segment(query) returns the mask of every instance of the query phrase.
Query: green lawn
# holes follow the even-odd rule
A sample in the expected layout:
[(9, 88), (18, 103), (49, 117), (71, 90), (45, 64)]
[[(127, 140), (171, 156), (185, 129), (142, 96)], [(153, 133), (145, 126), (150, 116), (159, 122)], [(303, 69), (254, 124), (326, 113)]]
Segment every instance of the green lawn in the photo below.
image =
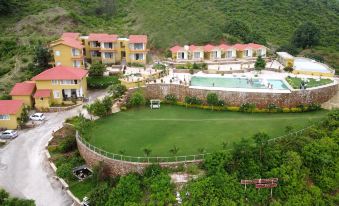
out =
[[(307, 88), (317, 87), (320, 86), (332, 83), (333, 81), (334, 80), (328, 79), (321, 79), (320, 81), (316, 81), (316, 79), (310, 78), (308, 78), (309, 82), (307, 82)], [(286, 80), (294, 89), (299, 89), (302, 81), (304, 81), (300, 78), (294, 77), (287, 77)]]
[(91, 134), (90, 143), (103, 149), (115, 153), (119, 153), (119, 151), (125, 151), (125, 155), (143, 156), (143, 148), (150, 148), (152, 151), (150, 156), (171, 156), (169, 151), (175, 144), (179, 149), (177, 155), (182, 155), (197, 154), (199, 148), (203, 148), (208, 152), (214, 151), (222, 149), (222, 142), (228, 142), (231, 148), (232, 143), (238, 141), (242, 138), (248, 138), (257, 132), (266, 132), (273, 138), (284, 134), (285, 127), (289, 125), (299, 129), (309, 125), (311, 121), (318, 121), (326, 115), (325, 111), (312, 112), (306, 113), (254, 113), (222, 112), (188, 108), (178, 106), (162, 105), (160, 110), (153, 110), (146, 108), (133, 109), (119, 113), (97, 120)]

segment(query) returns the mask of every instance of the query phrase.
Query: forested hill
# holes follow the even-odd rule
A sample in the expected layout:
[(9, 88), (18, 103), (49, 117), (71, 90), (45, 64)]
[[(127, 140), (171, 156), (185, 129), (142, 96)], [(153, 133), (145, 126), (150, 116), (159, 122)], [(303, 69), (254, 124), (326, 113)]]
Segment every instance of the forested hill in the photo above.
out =
[[(33, 49), (38, 41), (46, 42), (55, 38), (65, 31), (75, 31), (83, 33), (96, 32), (105, 32), (125, 35), (133, 33), (143, 33), (149, 36), (151, 48), (155, 50), (164, 50), (176, 43), (183, 44), (191, 43), (200, 44), (209, 42), (216, 43), (223, 41), (233, 42), (244, 41), (254, 41), (265, 44), (274, 49), (282, 46), (302, 55), (315, 56), (323, 59), (334, 68), (339, 68), (339, 1), (335, 0), (219, 0), (130, 0), (28, 0), (24, 1), (16, 0), (0, 0), (0, 91), (5, 89), (8, 82), (12, 83), (25, 78), (22, 72), (31, 60)], [(290, 48), (290, 40), (296, 28), (306, 22), (313, 22), (320, 31), (320, 40), (317, 46), (306, 50)]]

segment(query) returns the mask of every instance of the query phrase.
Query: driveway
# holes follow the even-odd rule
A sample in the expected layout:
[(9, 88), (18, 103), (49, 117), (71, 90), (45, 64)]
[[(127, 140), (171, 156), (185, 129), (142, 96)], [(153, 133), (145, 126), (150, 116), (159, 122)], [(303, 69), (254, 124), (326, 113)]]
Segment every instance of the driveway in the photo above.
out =
[[(2, 149), (0, 149), (0, 186), (9, 192), (13, 196), (31, 199), (35, 200), (37, 206), (65, 206), (73, 204), (71, 199), (62, 188), (61, 184), (55, 179), (55, 175), (53, 171), (50, 167), (44, 152), (45, 146), (51, 137), (52, 132), (59, 129), (66, 118), (74, 116), (78, 114), (84, 109), (80, 106), (71, 110), (57, 113), (46, 113), (46, 122), (34, 128), (25, 130), (19, 131), (19, 136)], [(92, 101), (104, 94), (103, 90), (90, 94), (92, 97)]]

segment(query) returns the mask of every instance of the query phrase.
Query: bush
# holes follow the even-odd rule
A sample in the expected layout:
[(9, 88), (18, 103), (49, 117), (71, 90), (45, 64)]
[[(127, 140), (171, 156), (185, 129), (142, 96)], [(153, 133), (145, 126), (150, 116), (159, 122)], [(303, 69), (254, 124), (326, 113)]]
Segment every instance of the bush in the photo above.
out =
[(76, 150), (77, 146), (76, 140), (74, 136), (71, 136), (67, 137), (62, 141), (58, 147), (58, 150), (63, 153), (71, 152), (72, 151)]
[(321, 109), (321, 105), (313, 103), (309, 105), (308, 104), (307, 110), (310, 111), (316, 111)]
[(253, 112), (256, 107), (256, 105), (251, 103), (245, 103), (241, 105), (239, 109), (239, 111), (244, 112)]
[(135, 62), (130, 63), (126, 64), (130, 67), (143, 67), (144, 69), (145, 65), (144, 64)]
[(167, 67), (163, 64), (154, 64), (153, 67), (153, 69), (158, 70), (165, 70), (166, 68)]
[(199, 170), (198, 166), (195, 164), (189, 164), (187, 167), (187, 173), (194, 175), (198, 174)]
[(208, 69), (208, 65), (205, 63), (196, 63), (190, 64), (192, 63), (187, 63), (184, 65), (176, 65), (176, 69), (187, 69), (192, 70), (192, 72), (195, 70), (206, 70)]
[(166, 102), (173, 104), (175, 104), (177, 101), (177, 97), (173, 94), (167, 94), (165, 97)]
[(107, 115), (111, 113), (111, 108), (113, 103), (111, 97), (107, 96), (106, 95), (102, 101), (101, 99), (101, 101), (97, 99), (95, 102), (89, 105), (87, 105), (87, 111), (91, 114), (95, 115), (96, 116), (102, 117)]
[(72, 169), (73, 171), (73, 165), (69, 162), (65, 162), (67, 163), (62, 164), (58, 167), (56, 172), (57, 176), (62, 177), (60, 178), (71, 179), (73, 178)]
[(104, 65), (103, 64), (99, 62), (96, 62), (92, 64), (89, 69), (89, 76), (93, 77), (94, 76), (103, 76), (104, 73), (106, 69)]
[(289, 72), (289, 73), (293, 72), (294, 68), (293, 70), (293, 67), (288, 66), (284, 67), (283, 71), (284, 70), (285, 72)]
[(121, 96), (127, 91), (127, 87), (125, 85), (119, 84), (114, 84), (110, 86), (109, 85), (108, 92), (115, 98), (117, 98)]
[(87, 80), (88, 87), (92, 89), (104, 89), (114, 84), (116, 84), (120, 83), (120, 82), (116, 76), (94, 76), (92, 77), (88, 77)]
[(133, 93), (129, 101), (129, 104), (132, 106), (140, 106), (145, 105), (146, 101), (144, 95), (140, 92), (142, 91), (137, 91)]
[(187, 104), (196, 105), (200, 105), (202, 104), (202, 100), (201, 100), (198, 98), (194, 96), (190, 97), (191, 96), (186, 96), (185, 99), (185, 103)]

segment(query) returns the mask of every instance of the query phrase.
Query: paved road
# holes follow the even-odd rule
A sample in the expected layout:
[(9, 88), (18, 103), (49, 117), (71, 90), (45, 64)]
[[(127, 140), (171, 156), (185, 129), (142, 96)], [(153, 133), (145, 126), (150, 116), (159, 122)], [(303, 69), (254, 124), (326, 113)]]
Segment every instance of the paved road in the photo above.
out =
[[(51, 136), (52, 132), (60, 128), (65, 119), (78, 114), (82, 110), (80, 106), (69, 111), (54, 113), (47, 113), (46, 116), (47, 121), (37, 127), (30, 129), (19, 131), (19, 136), (2, 149), (0, 149), (0, 186), (9, 192), (11, 195), (24, 198), (34, 199), (37, 206), (67, 206), (73, 203), (64, 190), (61, 189), (61, 184), (55, 179), (55, 175), (53, 171), (50, 167), (44, 152), (44, 148)], [(93, 100), (102, 95), (102, 92), (96, 92), (91, 95)]]

